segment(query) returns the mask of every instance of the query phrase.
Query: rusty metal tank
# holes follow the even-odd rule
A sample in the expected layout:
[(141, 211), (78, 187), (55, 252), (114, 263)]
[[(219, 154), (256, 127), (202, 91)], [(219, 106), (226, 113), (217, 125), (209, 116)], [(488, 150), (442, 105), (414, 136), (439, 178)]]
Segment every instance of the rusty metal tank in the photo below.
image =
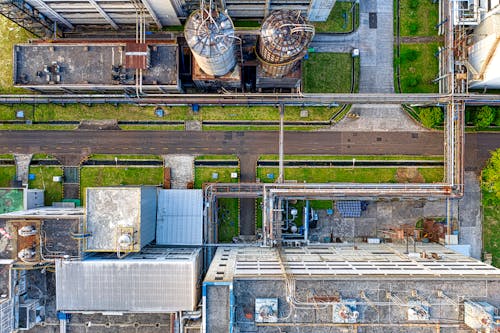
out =
[(263, 70), (268, 74), (275, 77), (281, 77), (287, 74), (306, 53), (308, 45), (314, 36), (314, 26), (307, 24), (306, 20), (301, 16), (299, 11), (282, 10), (278, 10), (272, 12), (265, 20), (261, 27), (261, 34), (258, 41), (257, 56), (261, 63)]
[(184, 33), (186, 40), (199, 67), (207, 74), (217, 76), (222, 76), (226, 74), (234, 68), (236, 64), (236, 60), (234, 48), (234, 26), (230, 17), (222, 12), (205, 7), (201, 9), (194, 11), (187, 20), (185, 26)]

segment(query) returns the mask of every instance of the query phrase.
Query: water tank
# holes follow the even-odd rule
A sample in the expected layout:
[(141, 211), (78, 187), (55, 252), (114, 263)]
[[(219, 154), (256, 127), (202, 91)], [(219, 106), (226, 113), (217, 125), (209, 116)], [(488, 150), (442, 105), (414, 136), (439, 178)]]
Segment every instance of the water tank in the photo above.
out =
[(265, 72), (274, 77), (281, 77), (287, 74), (306, 53), (308, 45), (314, 36), (314, 27), (308, 24), (298, 11), (282, 10), (278, 10), (272, 12), (265, 20), (261, 27), (261, 34), (258, 43), (258, 48), (257, 55)]
[(184, 35), (196, 61), (200, 68), (207, 74), (217, 76), (222, 76), (226, 74), (234, 68), (236, 64), (236, 60), (234, 50), (234, 26), (232, 21), (228, 15), (214, 9), (204, 8), (195, 11), (190, 15), (185, 24)]

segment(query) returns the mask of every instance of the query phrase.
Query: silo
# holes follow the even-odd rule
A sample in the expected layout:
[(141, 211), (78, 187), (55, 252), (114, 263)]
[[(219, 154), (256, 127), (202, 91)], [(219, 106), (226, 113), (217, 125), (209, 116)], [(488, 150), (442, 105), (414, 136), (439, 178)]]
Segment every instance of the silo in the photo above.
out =
[(234, 26), (230, 17), (222, 12), (215, 10), (210, 10), (205, 7), (192, 13), (186, 22), (184, 32), (185, 37), (195, 59), (200, 68), (207, 74), (217, 76), (223, 76), (233, 69), (236, 63), (236, 59), (234, 51)]
[(260, 39), (259, 37), (257, 56), (261, 63), (264, 71), (268, 74), (275, 77), (281, 77), (287, 74), (301, 58), (305, 55), (307, 46), (314, 36), (314, 27), (306, 23), (305, 19), (301, 16), (299, 11), (278, 10), (272, 12), (266, 19), (262, 25)]

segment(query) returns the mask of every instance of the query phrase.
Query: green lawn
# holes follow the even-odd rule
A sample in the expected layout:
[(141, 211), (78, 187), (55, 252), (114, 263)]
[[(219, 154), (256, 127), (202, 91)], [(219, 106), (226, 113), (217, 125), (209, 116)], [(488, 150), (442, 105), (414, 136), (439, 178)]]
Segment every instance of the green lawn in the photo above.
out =
[[(314, 183), (345, 182), (360, 183), (396, 183), (398, 180), (398, 168), (308, 168), (285, 168), (285, 180), (295, 180), (299, 183), (305, 182)], [(419, 168), (418, 171), (422, 176), (426, 182), (441, 182), (443, 178), (443, 173), (442, 168)], [(268, 167), (257, 167), (257, 177), (263, 182), (269, 183), (275, 181), (279, 175), (278, 168)], [(271, 179), (267, 176), (272, 173), (274, 174), (274, 179)]]
[(400, 66), (401, 88), (403, 93), (438, 93), (438, 85), (432, 82), (438, 75), (438, 60), (434, 55), (438, 51), (439, 43), (427, 43), (425, 44), (402, 44), (401, 47)]
[(115, 155), (107, 154), (92, 154), (89, 158), (89, 159), (96, 160), (114, 160), (116, 156), (119, 160), (163, 160), (162, 156), (156, 155), (142, 155), (128, 154), (130, 155), (122, 154), (113, 154)]
[(15, 166), (0, 166), (0, 187), (10, 187), (11, 185), (11, 181), (15, 179), (16, 174), (16, 170)]
[(13, 154), (0, 154), (0, 159), (4, 159), (13, 160), (14, 158)]
[(124, 167), (120, 166), (116, 167), (92, 167), (82, 167), (80, 174), (80, 185), (82, 202), (85, 202), (84, 194), (86, 187), (114, 186), (127, 185), (159, 185), (163, 183), (163, 167)]
[(163, 130), (172, 131), (182, 131), (186, 128), (185, 127), (184, 125), (119, 125), (120, 129), (125, 130), (136, 130), (161, 131), (165, 131)]
[(435, 3), (431, 0), (400, 0), (400, 36), (437, 36), (438, 30), (434, 27), (439, 23), (438, 2)]
[[(117, 106), (108, 104), (90, 106), (79, 104), (70, 104), (65, 106), (52, 104), (44, 104), (35, 106), (23, 104), (14, 105), (0, 105), (0, 120), (16, 120), (16, 111), (21, 110), (25, 111), (25, 119), (36, 121), (52, 121), (56, 120), (65, 121), (98, 120), (110, 119), (136, 121), (159, 121), (200, 120), (279, 120), (279, 111), (277, 107), (267, 106), (202, 106), (199, 113), (192, 113), (188, 107), (181, 106), (173, 107), (164, 107), (165, 117), (159, 117), (154, 114), (155, 107), (149, 106), (121, 105)], [(328, 121), (337, 109), (325, 107), (290, 107), (285, 108), (285, 121)], [(121, 125), (121, 129), (132, 130), (183, 130), (185, 125), (156, 125)], [(2, 125), (6, 126), (25, 126), (26, 128), (40, 126), (55, 127), (51, 125)], [(305, 109), (309, 111), (308, 117), (300, 118), (300, 111)]]
[(26, 43), (29, 39), (34, 37), (30, 33), (17, 25), (0, 14), (0, 69), (0, 93), (4, 94), (17, 93), (28, 93), (29, 91), (19, 88), (13, 88), (13, 79), (12, 75), (13, 71), (12, 67), (13, 63), (13, 48), (14, 44)]
[[(233, 183), (237, 183), (239, 179), (231, 179), (231, 173), (235, 172), (239, 175), (239, 167), (208, 167), (196, 166), (195, 169), (195, 175), (194, 188), (201, 188), (204, 183), (212, 182)], [(214, 172), (218, 174), (216, 179), (212, 178)]]
[(63, 171), (61, 167), (53, 166), (30, 166), (29, 172), (35, 175), (35, 179), (29, 181), (29, 188), (38, 189), (45, 189), (44, 197), (45, 205), (51, 206), (53, 202), (60, 202), (63, 198), (63, 187), (61, 182), (53, 182), (53, 176), (63, 176)]
[(304, 92), (329, 93), (346, 93), (350, 92), (351, 82), (352, 58), (350, 54), (340, 53), (311, 53), (308, 60), (303, 61), (303, 82)]
[(352, 29), (352, 21), (353, 17), (351, 9), (352, 7), (352, 2), (343, 2), (337, 1), (331, 11), (328, 18), (325, 22), (313, 22), (317, 33), (330, 32), (341, 33), (346, 32), (350, 32)]
[(493, 266), (500, 268), (500, 201), (497, 199), (490, 193), (483, 190), (483, 237), (484, 251), (492, 254), (493, 258)]
[[(357, 161), (376, 160), (443, 160), (443, 156), (428, 156), (406, 155), (360, 155), (356, 156), (348, 155), (285, 155), (285, 160), (310, 160), (319, 161), (352, 160), (354, 157)], [(276, 155), (261, 155), (259, 160), (278, 160), (280, 156)]]
[(238, 157), (235, 155), (200, 155), (202, 156), (197, 156), (195, 160), (222, 160), (227, 161), (225, 160), (233, 161), (238, 160)]

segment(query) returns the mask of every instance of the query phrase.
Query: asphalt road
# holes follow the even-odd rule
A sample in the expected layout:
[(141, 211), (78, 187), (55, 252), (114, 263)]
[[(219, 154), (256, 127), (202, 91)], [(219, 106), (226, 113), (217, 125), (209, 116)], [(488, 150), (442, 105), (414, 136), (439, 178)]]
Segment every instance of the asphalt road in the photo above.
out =
[[(76, 154), (104, 153), (109, 154), (232, 154), (257, 156), (263, 154), (278, 154), (278, 131), (252, 132), (224, 132), (220, 131), (204, 132), (170, 131), (94, 131), (78, 130), (76, 131), (0, 131), (0, 153), (31, 153)], [(425, 155), (438, 155), (443, 153), (443, 132), (338, 132), (320, 131), (318, 132), (285, 132), (285, 154), (333, 154), (356, 155), (379, 154)], [(500, 133), (467, 133), (465, 141), (465, 170), (478, 171), (489, 157), (489, 151), (500, 147)]]
[[(81, 131), (0, 131), (0, 153), (78, 153), (85, 151), (92, 153), (127, 154), (171, 154), (176, 153), (191, 154), (250, 154), (254, 155), (278, 153), (278, 132), (214, 132), (142, 131)], [(443, 134), (438, 132), (411, 133), (405, 132), (372, 132), (368, 133), (352, 132), (289, 132), (285, 133), (285, 154), (411, 154), (434, 155), (443, 154)]]

